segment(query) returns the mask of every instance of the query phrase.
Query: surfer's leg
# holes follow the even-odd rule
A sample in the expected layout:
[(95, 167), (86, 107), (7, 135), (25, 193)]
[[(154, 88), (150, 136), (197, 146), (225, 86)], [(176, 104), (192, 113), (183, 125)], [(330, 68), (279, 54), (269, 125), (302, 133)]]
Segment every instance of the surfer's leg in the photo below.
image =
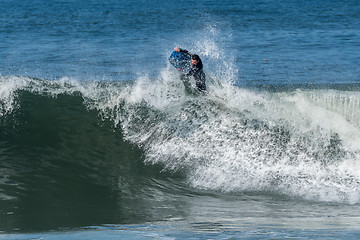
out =
[(202, 93), (207, 93), (206, 88), (205, 81), (201, 81), (197, 80), (196, 83), (197, 90)]
[(186, 92), (191, 93), (192, 93), (192, 89), (189, 77), (186, 76), (182, 74), (180, 77), (180, 78), (184, 85), (185, 89)]

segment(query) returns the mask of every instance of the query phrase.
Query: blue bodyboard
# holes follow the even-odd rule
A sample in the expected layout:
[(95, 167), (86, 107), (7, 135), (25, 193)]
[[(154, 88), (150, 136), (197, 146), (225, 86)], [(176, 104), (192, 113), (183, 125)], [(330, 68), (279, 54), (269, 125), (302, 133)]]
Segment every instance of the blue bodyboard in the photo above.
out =
[(188, 72), (191, 66), (191, 57), (181, 52), (173, 51), (169, 57), (169, 61), (174, 67), (178, 69), (179, 68), (184, 72)]

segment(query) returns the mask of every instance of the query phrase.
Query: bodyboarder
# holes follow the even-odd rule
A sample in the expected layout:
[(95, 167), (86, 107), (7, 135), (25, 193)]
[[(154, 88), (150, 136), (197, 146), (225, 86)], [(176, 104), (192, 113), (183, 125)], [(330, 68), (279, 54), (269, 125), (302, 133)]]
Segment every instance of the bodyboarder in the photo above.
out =
[[(176, 47), (175, 46), (174, 51), (180, 52), (191, 57), (191, 63), (190, 68), (188, 72), (184, 72), (184, 75), (187, 77), (191, 76), (194, 77), (196, 86), (198, 90), (202, 92), (206, 91), (206, 85), (205, 83), (206, 79), (205, 74), (203, 71), (203, 65), (201, 60), (199, 56), (195, 54), (193, 54), (186, 50)], [(183, 69), (178, 68), (179, 72)]]

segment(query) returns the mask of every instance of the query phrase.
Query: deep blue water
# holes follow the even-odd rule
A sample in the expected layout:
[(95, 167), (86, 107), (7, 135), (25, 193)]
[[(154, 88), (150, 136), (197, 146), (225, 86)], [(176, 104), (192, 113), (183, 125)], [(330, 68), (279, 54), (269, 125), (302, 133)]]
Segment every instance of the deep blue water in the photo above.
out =
[[(0, 221), (0, 239), (261, 239), (356, 239), (360, 231), (360, 174), (358, 168), (360, 157), (360, 32), (360, 1), (277, 1), (271, 0), (239, 1), (230, 0), (216, 1), (162, 1), (70, 0), (52, 1), (30, 0), (1, 0), (0, 5)], [(202, 58), (209, 94), (200, 96), (185, 91), (178, 72), (168, 62), (168, 57), (176, 45), (197, 54)]]
[(68, 76), (80, 79), (95, 79), (134, 80), (143, 75), (156, 76), (166, 63), (166, 58), (176, 45), (198, 53), (203, 59), (206, 71), (214, 76), (219, 70), (224, 71), (224, 62), (230, 62), (237, 73), (234, 81), (241, 84), (345, 83), (359, 82), (359, 40), (359, 17), (360, 7), (358, 1), (206, 1), (111, 1), (1, 1), (1, 75), (17, 75), (53, 79)]

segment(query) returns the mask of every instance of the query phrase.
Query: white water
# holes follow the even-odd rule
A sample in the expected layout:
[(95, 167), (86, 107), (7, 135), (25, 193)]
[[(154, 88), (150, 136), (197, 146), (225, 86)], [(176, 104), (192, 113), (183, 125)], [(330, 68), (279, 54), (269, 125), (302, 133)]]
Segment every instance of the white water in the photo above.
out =
[[(140, 80), (134, 85), (120, 91), (108, 99), (105, 105), (99, 104), (101, 110), (113, 118), (115, 123), (120, 125), (128, 140), (145, 148), (147, 163), (158, 163), (173, 171), (186, 171), (189, 184), (196, 188), (227, 192), (250, 191), (269, 192), (312, 200), (356, 203), (360, 201), (359, 187), (360, 173), (355, 169), (359, 159), (359, 142), (360, 132), (356, 120), (358, 116), (353, 111), (356, 107), (348, 108), (348, 111), (339, 111), (348, 101), (329, 105), (319, 104), (314, 98), (317, 94), (330, 99), (339, 94), (346, 98), (359, 98), (359, 93), (330, 90), (298, 90), (294, 92), (261, 92), (243, 89), (227, 84), (209, 86), (210, 94), (206, 96), (186, 96), (177, 76), (167, 70), (156, 81)], [(351, 106), (357, 105), (351, 100)]]

